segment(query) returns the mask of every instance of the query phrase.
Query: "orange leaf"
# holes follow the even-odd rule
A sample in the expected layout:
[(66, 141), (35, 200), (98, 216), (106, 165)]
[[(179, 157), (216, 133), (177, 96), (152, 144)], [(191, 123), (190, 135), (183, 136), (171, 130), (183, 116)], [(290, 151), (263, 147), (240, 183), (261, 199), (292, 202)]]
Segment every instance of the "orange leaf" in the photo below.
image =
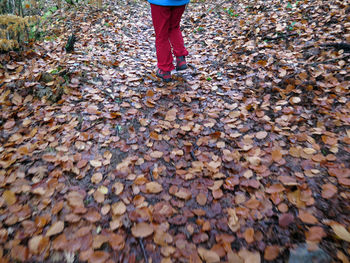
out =
[(246, 241), (248, 244), (254, 242), (254, 230), (253, 228), (249, 228), (247, 229), (246, 229), (244, 233), (244, 237)]
[(273, 260), (277, 258), (279, 254), (280, 250), (279, 246), (275, 245), (271, 245), (273, 246), (268, 246), (265, 248), (264, 255), (264, 259), (267, 260)]
[(88, 262), (91, 263), (103, 263), (107, 261), (107, 258), (108, 260), (110, 256), (108, 252), (102, 251), (94, 251), (92, 255), (89, 257)]

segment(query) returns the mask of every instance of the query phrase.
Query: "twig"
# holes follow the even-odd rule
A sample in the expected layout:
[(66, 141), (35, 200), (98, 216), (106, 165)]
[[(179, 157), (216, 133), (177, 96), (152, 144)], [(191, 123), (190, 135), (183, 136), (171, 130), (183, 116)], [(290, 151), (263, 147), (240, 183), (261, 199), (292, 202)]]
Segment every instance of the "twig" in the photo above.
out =
[(148, 260), (147, 256), (146, 251), (143, 244), (143, 239), (142, 238), (138, 238), (140, 244), (141, 250), (142, 248), (143, 255), (145, 259), (145, 263), (148, 263)]
[(87, 128), (86, 128), (80, 132), (85, 132), (93, 128), (99, 124), (103, 122), (103, 119), (97, 119), (94, 124), (93, 124)]

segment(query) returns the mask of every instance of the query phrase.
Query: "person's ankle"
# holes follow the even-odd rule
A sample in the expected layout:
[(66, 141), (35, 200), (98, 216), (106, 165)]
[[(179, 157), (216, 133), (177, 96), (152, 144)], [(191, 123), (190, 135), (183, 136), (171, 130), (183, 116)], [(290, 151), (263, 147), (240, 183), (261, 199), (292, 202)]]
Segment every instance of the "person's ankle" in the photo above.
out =
[(176, 57), (176, 64), (177, 62), (176, 69), (177, 71), (182, 70), (183, 70), (187, 69), (187, 65), (186, 61), (185, 56), (180, 56)]

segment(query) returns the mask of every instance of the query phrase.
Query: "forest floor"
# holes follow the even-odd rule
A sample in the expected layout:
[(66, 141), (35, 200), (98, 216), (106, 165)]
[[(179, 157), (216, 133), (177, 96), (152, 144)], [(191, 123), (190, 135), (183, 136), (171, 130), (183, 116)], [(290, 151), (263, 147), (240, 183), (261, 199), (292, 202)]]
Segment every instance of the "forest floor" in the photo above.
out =
[[(326, 1), (261, 1), (240, 0), (221, 4), (192, 1), (185, 13), (181, 24), (188, 53), (189, 70), (173, 73), (174, 82), (165, 85), (155, 76), (156, 62), (153, 31), (149, 4), (145, 1), (112, 2), (100, 10), (90, 6), (80, 5), (75, 9), (56, 11), (47, 25), (45, 41), (40, 41), (28, 50), (0, 55), (0, 262), (247, 262), (311, 262), (310, 256), (315, 256), (317, 262), (350, 262), (350, 155), (349, 46), (333, 44), (350, 42), (350, 11), (342, 0)], [(68, 37), (73, 31), (77, 37), (74, 53), (67, 53), (64, 49)]]

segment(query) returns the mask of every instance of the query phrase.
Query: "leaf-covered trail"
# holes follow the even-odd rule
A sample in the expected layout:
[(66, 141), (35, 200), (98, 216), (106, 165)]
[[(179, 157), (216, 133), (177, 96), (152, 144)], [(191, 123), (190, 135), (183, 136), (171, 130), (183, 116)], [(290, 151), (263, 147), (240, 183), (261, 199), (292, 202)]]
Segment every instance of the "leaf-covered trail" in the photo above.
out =
[[(192, 2), (188, 7), (183, 20), (183, 29), (191, 66), (185, 73), (174, 73), (174, 83), (166, 85), (158, 81), (154, 74), (156, 64), (153, 30), (148, 3), (133, 1), (111, 5), (100, 13), (83, 6), (78, 11), (55, 15), (51, 28), (59, 37), (39, 44), (20, 56), (13, 53), (1, 55), (0, 82), (1, 127), (0, 168), (0, 262), (26, 261), (36, 262), (137, 262), (185, 262), (285, 262), (290, 256), (292, 249), (305, 242), (315, 249), (320, 246), (324, 259), (345, 262), (349, 258), (350, 172), (349, 59), (347, 51), (322, 44), (350, 41), (348, 11), (342, 1), (298, 1), (294, 4), (277, 1), (258, 1), (253, 5), (243, 0), (232, 4), (228, 1), (199, 20), (214, 5)], [(67, 36), (75, 30), (78, 40), (73, 54), (66, 54), (63, 50)]]

